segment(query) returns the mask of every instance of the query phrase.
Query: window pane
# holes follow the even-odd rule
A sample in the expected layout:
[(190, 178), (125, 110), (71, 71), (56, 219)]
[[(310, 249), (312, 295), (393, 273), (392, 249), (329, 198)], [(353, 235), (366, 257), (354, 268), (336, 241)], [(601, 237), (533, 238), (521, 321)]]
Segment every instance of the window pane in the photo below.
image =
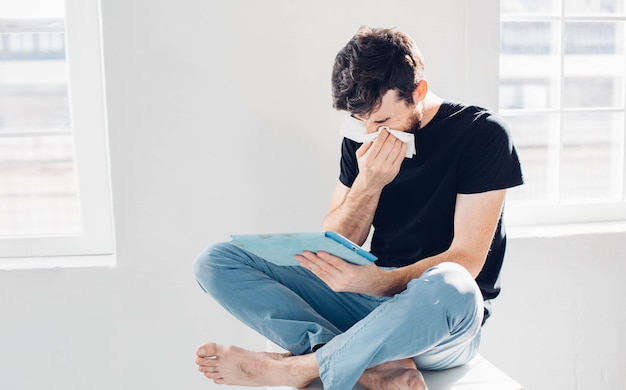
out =
[(0, 236), (75, 234), (81, 232), (82, 226), (76, 175), (68, 93), (68, 70), (65, 58), (64, 13), (64, 2), (60, 0), (49, 1), (22, 0), (18, 2), (2, 2), (0, 9), (2, 16), (0, 23)]
[(18, 19), (29, 18), (63, 18), (65, 9), (64, 4), (64, 0), (20, 0), (18, 1), (4, 1), (0, 2), (0, 15), (4, 18)]
[[(61, 32), (33, 32), (29, 33), (19, 32), (4, 32), (0, 37), (0, 60), (39, 60), (43, 61), (50, 60), (64, 60), (65, 54), (65, 49), (64, 34)], [(38, 77), (43, 77), (47, 78), (51, 76), (66, 78), (66, 75), (55, 68), (51, 74), (37, 74)], [(62, 22), (57, 23), (62, 29)], [(39, 24), (33, 26), (33, 28), (38, 28)], [(11, 72), (10, 67), (6, 71)], [(6, 78), (6, 74), (0, 76)]]
[(528, 79), (502, 79), (500, 85), (499, 100), (499, 104), (502, 109), (537, 109), (550, 108), (556, 106), (558, 99), (557, 85), (556, 80), (526, 78)]
[(555, 108), (559, 106), (560, 88), (560, 79), (559, 75), (561, 59), (558, 43), (559, 35), (559, 22), (503, 22), (502, 27), (500, 65), (500, 109), (534, 109)]
[[(67, 86), (50, 84), (30, 85), (6, 85), (0, 84), (0, 137), (3, 133), (8, 134), (35, 132), (64, 132), (68, 134), (71, 130), (69, 124), (69, 111)], [(0, 154), (0, 161), (4, 158)]]
[(554, 22), (503, 22), (501, 25), (501, 53), (505, 54), (528, 55), (539, 55), (558, 54), (558, 48), (554, 39), (558, 36), (558, 25)]
[(563, 115), (563, 124), (561, 166), (562, 200), (568, 202), (588, 203), (601, 200), (621, 200), (622, 182), (623, 175), (622, 168), (622, 156), (624, 148), (624, 113), (599, 113), (567, 113)]
[(73, 142), (71, 136), (38, 136), (36, 137), (0, 137), (0, 197), (0, 236), (31, 235), (78, 233), (81, 229), (80, 213), (73, 159)]
[(553, 14), (559, 12), (559, 8), (560, 2), (557, 0), (500, 0), (501, 13), (506, 14), (511, 13), (515, 14), (532, 13)]
[(0, 133), (12, 133), (28, 131), (69, 131), (69, 117), (67, 67), (65, 60), (64, 33), (10, 33), (0, 34), (0, 42), (4, 43), (0, 49)]
[(582, 108), (621, 107), (623, 104), (623, 89), (624, 85), (622, 76), (615, 76), (614, 78), (606, 77), (566, 77), (564, 80), (564, 107), (569, 108)]
[(624, 0), (597, 0), (593, 1), (585, 0), (564, 0), (565, 14), (601, 14), (624, 13)]
[(624, 59), (624, 22), (571, 22), (565, 24), (564, 88), (564, 107), (571, 108), (616, 107), (622, 107), (624, 103), (624, 70), (626, 66)]
[(504, 117), (511, 129), (524, 172), (525, 184), (508, 196), (509, 200), (514, 201), (534, 202), (545, 203), (556, 199), (558, 188), (558, 154), (553, 153), (558, 150), (558, 134), (559, 124), (557, 115), (511, 115)]
[(565, 42), (565, 54), (622, 54), (622, 49), (623, 33), (622, 22), (566, 22), (564, 26)]

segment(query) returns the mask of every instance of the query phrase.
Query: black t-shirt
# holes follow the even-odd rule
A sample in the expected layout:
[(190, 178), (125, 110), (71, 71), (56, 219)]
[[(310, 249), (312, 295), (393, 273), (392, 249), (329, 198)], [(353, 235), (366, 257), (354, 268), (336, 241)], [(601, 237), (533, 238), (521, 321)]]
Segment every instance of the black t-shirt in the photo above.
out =
[[(443, 252), (450, 246), (453, 236), (453, 220), (457, 194), (468, 194), (508, 188), (522, 184), (523, 180), (519, 161), (506, 124), (496, 115), (480, 107), (468, 106), (445, 101), (431, 121), (421, 129), (415, 132), (417, 154), (411, 159), (405, 158), (396, 178), (383, 189), (373, 221), (374, 231), (370, 250), (379, 258), (377, 265), (400, 267)], [(499, 278), (506, 245), (505, 229), (501, 217), (485, 265), (476, 280), (486, 300), (494, 298), (500, 293)], [(342, 148), (340, 181), (350, 188), (359, 172), (355, 152), (361, 144), (344, 138)]]

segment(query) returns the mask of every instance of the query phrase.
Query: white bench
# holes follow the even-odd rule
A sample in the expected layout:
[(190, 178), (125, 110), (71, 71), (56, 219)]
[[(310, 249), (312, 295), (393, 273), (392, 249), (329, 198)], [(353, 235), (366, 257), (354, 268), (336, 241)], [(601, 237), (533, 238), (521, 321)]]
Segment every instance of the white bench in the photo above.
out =
[[(471, 361), (463, 366), (441, 371), (421, 371), (424, 377), (429, 390), (523, 390), (523, 387), (495, 366), (479, 355)], [(324, 390), (319, 380), (312, 383), (304, 389), (308, 390)], [(357, 385), (353, 390), (366, 390), (361, 386)]]

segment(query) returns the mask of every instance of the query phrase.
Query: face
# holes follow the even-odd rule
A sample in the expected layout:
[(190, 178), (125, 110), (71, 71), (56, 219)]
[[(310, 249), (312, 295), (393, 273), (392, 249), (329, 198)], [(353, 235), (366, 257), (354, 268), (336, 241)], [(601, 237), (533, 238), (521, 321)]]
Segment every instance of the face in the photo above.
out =
[(392, 130), (398, 130), (408, 132), (413, 132), (419, 129), (422, 116), (415, 104), (409, 105), (403, 100), (398, 98), (396, 90), (389, 90), (382, 98), (381, 104), (379, 108), (366, 117), (356, 115), (352, 115), (364, 124), (369, 134), (377, 131), (380, 126), (387, 126)]

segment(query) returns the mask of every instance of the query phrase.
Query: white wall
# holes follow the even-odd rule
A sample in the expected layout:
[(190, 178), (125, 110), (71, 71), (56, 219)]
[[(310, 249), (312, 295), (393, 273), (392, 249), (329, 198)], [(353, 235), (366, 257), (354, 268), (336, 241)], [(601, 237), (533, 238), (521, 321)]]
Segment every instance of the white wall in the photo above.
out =
[[(13, 390), (120, 389), (219, 389), (196, 372), (193, 362), (195, 346), (210, 339), (254, 349), (264, 349), (265, 342), (228, 315), (197, 288), (190, 269), (193, 258), (209, 242), (225, 239), (230, 233), (318, 229), (338, 174), (340, 116), (331, 109), (329, 76), (334, 56), (361, 24), (399, 27), (414, 36), (427, 60), (427, 76), (434, 90), (442, 96), (495, 108), (497, 77), (497, 0), (399, 1), (297, 1), (103, 0), (103, 20), (118, 265), (115, 269), (61, 269), (0, 272), (0, 388)], [(603, 377), (608, 385), (593, 388), (615, 388), (625, 358), (615, 345), (624, 345), (623, 338), (599, 351), (585, 333), (594, 319), (611, 322), (612, 330), (623, 329), (623, 314), (617, 321), (611, 308), (618, 307), (624, 288), (610, 285), (608, 300), (592, 309), (593, 319), (580, 315), (581, 304), (601, 301), (602, 289), (593, 290), (595, 299), (569, 302), (569, 296), (580, 297), (585, 280), (574, 280), (558, 266), (560, 260), (583, 275), (588, 256), (603, 252), (602, 265), (617, 266), (623, 234), (582, 239), (513, 241), (505, 271), (505, 290), (486, 329), (486, 355), (530, 388), (561, 388), (560, 383), (576, 383), (591, 370), (593, 379)], [(538, 298), (535, 289), (541, 286), (559, 299), (533, 305), (525, 297)], [(568, 303), (554, 312), (543, 306), (551, 302)], [(529, 283), (529, 275), (542, 266), (543, 276)], [(545, 367), (556, 365), (561, 378), (552, 375)], [(558, 343), (551, 344), (553, 330), (558, 329)], [(587, 365), (592, 357), (604, 358), (594, 365)], [(597, 274), (617, 275), (602, 267)], [(603, 286), (601, 279), (594, 280), (595, 286)], [(539, 344), (551, 353), (538, 351)]]
[(626, 328), (626, 310), (624, 305), (626, 265), (626, 233), (615, 232), (603, 234), (572, 235), (557, 237), (529, 238), (514, 238), (510, 240), (506, 262), (502, 275), (503, 290), (501, 295), (494, 303), (494, 315), (484, 327), (481, 353), (529, 389), (623, 389), (626, 382), (626, 338), (623, 333)]

